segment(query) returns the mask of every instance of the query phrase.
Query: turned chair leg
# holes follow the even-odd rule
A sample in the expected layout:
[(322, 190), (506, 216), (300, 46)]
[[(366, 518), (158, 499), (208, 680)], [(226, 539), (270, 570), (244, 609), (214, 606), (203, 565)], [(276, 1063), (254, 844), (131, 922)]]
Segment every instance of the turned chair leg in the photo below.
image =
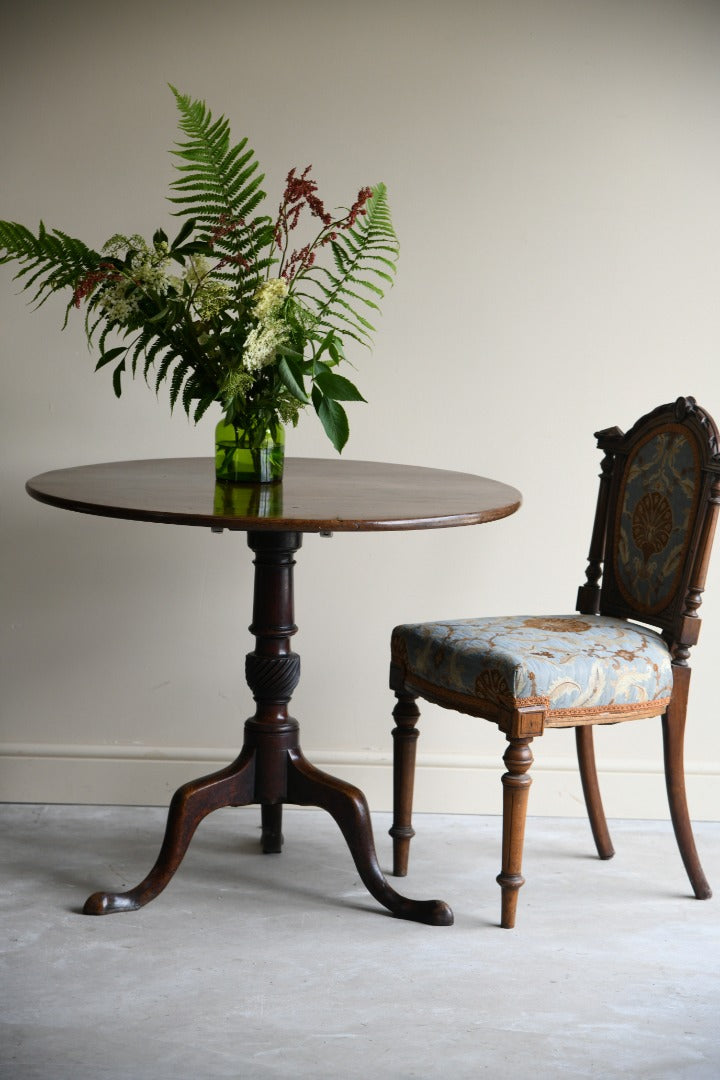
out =
[(408, 864), (410, 842), (415, 833), (411, 823), (415, 772), (416, 746), (419, 733), (416, 727), (420, 715), (415, 696), (397, 691), (396, 696), (398, 700), (393, 712), (396, 725), (392, 732), (393, 738), (393, 823), (389, 833), (393, 840), (393, 875), (406, 877)]
[(516, 738), (508, 737), (509, 745), (503, 757), (507, 771), (502, 777), (503, 791), (503, 824), (502, 869), (496, 880), (501, 887), (501, 928), (514, 928), (518, 895), (518, 891), (525, 881), (521, 872), (528, 796), (532, 780), (527, 774), (533, 762), (533, 755), (529, 745), (533, 738)]
[(702, 868), (696, 848), (687, 803), (684, 770), (684, 734), (690, 673), (689, 667), (674, 666), (674, 685), (672, 701), (662, 719), (666, 784), (671, 818), (681, 856), (696, 898), (706, 899), (711, 898), (712, 892)]
[(592, 832), (599, 857), (604, 860), (612, 858), (615, 853), (608, 828), (599, 788), (595, 758), (592, 725), (583, 725), (575, 728), (576, 744), (581, 782)]

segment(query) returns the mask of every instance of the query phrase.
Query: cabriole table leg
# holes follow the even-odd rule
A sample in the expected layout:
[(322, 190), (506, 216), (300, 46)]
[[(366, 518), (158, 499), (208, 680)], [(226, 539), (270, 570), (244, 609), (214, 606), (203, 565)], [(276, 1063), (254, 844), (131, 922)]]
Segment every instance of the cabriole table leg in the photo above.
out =
[(157, 860), (151, 871), (138, 886), (124, 893), (96, 892), (85, 901), (83, 913), (87, 915), (101, 915), (136, 910), (151, 901), (165, 888), (180, 865), (194, 832), (202, 819), (214, 810), (226, 806), (242, 806), (253, 802), (254, 761), (252, 752), (243, 751), (233, 764), (222, 770), (184, 785), (176, 791), (170, 805), (164, 840)]
[(402, 896), (393, 889), (384, 876), (378, 864), (368, 806), (364, 795), (359, 789), (312, 766), (304, 757), (299, 749), (289, 752), (288, 799), (293, 803), (320, 807), (327, 811), (340, 827), (363, 883), (373, 897), (396, 916), (430, 925), (452, 925), (454, 918), (451, 908), (441, 900), (415, 901)]

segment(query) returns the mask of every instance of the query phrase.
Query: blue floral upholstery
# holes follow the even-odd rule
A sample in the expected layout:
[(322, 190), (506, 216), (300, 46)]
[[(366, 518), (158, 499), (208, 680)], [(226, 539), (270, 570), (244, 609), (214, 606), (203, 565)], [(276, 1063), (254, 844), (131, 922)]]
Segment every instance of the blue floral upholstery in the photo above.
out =
[(567, 713), (577, 715), (647, 710), (657, 705), (657, 713), (663, 712), (672, 692), (673, 679), (669, 649), (659, 634), (642, 626), (611, 617), (586, 615), (564, 615), (548, 617), (527, 616), (483, 618), (401, 625), (392, 632), (392, 658), (411, 683), (426, 691), (436, 688), (441, 698), (444, 690), (478, 709), (518, 708), (536, 705), (547, 709), (547, 719)]
[(620, 508), (616, 525), (616, 551), (615, 572), (618, 586), (626, 602), (638, 613), (649, 614), (659, 612), (674, 599), (690, 538), (690, 526), (694, 521), (701, 480), (697, 448), (684, 429), (677, 425), (641, 441), (626, 465), (619, 501)]

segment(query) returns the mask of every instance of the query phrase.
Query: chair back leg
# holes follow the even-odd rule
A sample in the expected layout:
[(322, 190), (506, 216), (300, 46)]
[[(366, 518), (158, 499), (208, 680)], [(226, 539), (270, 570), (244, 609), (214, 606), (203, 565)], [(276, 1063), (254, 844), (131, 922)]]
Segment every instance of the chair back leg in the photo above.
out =
[(673, 665), (674, 680), (672, 700), (662, 720), (664, 751), (665, 775), (671, 817), (676, 838), (682, 859), (696, 898), (706, 899), (711, 897), (712, 892), (704, 873), (697, 853), (687, 803), (684, 770), (684, 735), (690, 676), (690, 667)]
[(599, 857), (603, 859), (611, 859), (615, 853), (608, 829), (598, 783), (594, 749), (593, 728), (589, 725), (575, 727), (576, 744), (579, 768), (583, 792), (592, 832)]
[(518, 893), (525, 880), (521, 872), (528, 797), (532, 779), (527, 774), (533, 762), (533, 755), (529, 745), (533, 739), (529, 737), (508, 737), (509, 744), (503, 758), (508, 771), (502, 776), (503, 792), (503, 823), (502, 868), (496, 880), (501, 887), (501, 928), (514, 928)]
[(393, 742), (393, 823), (389, 833), (393, 841), (393, 875), (406, 877), (408, 864), (410, 842), (415, 833), (412, 827), (412, 811), (417, 741), (419, 734), (416, 725), (420, 717), (415, 696), (396, 691), (397, 703), (393, 711), (396, 727), (392, 730)]

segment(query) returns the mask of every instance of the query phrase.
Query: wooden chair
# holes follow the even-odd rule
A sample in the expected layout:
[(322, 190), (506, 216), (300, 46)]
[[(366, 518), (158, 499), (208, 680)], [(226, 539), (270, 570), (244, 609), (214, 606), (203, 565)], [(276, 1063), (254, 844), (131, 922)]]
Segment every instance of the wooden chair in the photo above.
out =
[(616, 427), (596, 433), (599, 448), (605, 452), (585, 584), (578, 589), (577, 614), (543, 617), (484, 618), (397, 626), (392, 635), (391, 689), (395, 690), (393, 847), (395, 875), (407, 874), (417, 731), (417, 697), (496, 723), (509, 742), (504, 756), (502, 869), (497, 878), (502, 894), (501, 926), (514, 927), (518, 892), (524, 881), (521, 869), (533, 740), (547, 728), (574, 727), (583, 791), (599, 858), (609, 859), (614, 853), (599, 792), (591, 727), (661, 715), (667, 792), (675, 835), (696, 898), (705, 899), (712, 895), (696, 851), (686, 800), (683, 747), (690, 674), (689, 650), (698, 640), (700, 607), (720, 499), (720, 442), (715, 422), (692, 398), (681, 398), (642, 417), (626, 435)]

